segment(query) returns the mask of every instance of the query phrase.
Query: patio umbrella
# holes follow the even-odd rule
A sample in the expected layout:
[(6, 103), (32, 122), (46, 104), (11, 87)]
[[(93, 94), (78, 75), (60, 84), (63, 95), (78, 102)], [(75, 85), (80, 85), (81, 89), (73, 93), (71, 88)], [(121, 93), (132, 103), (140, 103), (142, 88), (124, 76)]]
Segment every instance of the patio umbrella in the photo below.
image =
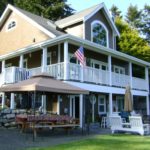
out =
[(124, 106), (124, 110), (128, 112), (131, 112), (133, 108), (132, 107), (132, 98), (131, 89), (129, 85), (126, 87), (125, 95)]

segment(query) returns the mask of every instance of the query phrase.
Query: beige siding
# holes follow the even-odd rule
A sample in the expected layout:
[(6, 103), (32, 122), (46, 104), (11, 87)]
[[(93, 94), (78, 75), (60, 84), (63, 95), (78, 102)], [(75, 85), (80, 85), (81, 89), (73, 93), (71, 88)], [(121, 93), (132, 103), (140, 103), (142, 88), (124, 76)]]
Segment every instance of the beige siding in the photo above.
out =
[(78, 23), (80, 24), (75, 24), (74, 26), (66, 27), (68, 28), (64, 30), (69, 34), (82, 38), (83, 38), (83, 23)]
[[(0, 55), (6, 54), (11, 52), (17, 49), (19, 49), (27, 46), (38, 42), (43, 41), (49, 38), (47, 35), (27, 21), (22, 17), (18, 15), (13, 12), (9, 15), (9, 16), (5, 23), (1, 29), (0, 34)], [(7, 28), (8, 23), (12, 20), (15, 20), (16, 22), (16, 27), (8, 31)], [(32, 41), (35, 39), (35, 42)]]

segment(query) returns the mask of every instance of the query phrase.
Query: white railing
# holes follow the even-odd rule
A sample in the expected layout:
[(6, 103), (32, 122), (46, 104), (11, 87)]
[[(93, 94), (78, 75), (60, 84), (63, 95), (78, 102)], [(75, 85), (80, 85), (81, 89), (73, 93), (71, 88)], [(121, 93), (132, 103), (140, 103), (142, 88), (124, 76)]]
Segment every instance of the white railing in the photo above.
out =
[(115, 86), (122, 87), (126, 87), (130, 82), (130, 76), (121, 74), (119, 74), (112, 72), (112, 85)]
[(30, 78), (31, 74), (30, 74), (29, 70), (28, 70), (24, 68), (15, 67), (15, 82), (22, 81)]
[(135, 89), (143, 90), (147, 90), (148, 86), (147, 87), (148, 83), (147, 84), (146, 80), (134, 77), (132, 79), (132, 88)]
[[(71, 63), (69, 63), (67, 64), (68, 70), (68, 80), (72, 80), (86, 82), (92, 83), (105, 85), (109, 85), (109, 73), (107, 70), (103, 70), (85, 66), (86, 67), (81, 67), (80, 65)], [(4, 84), (4, 83), (8, 84), (9, 83), (14, 83), (20, 81), (25, 80), (34, 75), (40, 74), (42, 72), (42, 68), (41, 67), (30, 69), (26, 69), (15, 67), (8, 67), (10, 68), (5, 68), (5, 72), (1, 74), (0, 75), (0, 85)], [(54, 77), (57, 79), (64, 79), (64, 63), (57, 63), (59, 64), (55, 64), (46, 66), (45, 70), (49, 75)], [(112, 86), (122, 87), (126, 87), (130, 82), (130, 76), (121, 74), (119, 74), (112, 72)], [(133, 77), (132, 80), (132, 88), (134, 89), (143, 90), (147, 90), (148, 88), (147, 84), (145, 79), (142, 79)]]
[(42, 72), (42, 68), (41, 67), (37, 67), (37, 68), (28, 69), (29, 73), (30, 71), (30, 76), (34, 76), (35, 75), (43, 73)]
[(81, 70), (82, 72), (81, 68), (82, 70), (81, 65), (70, 63), (68, 64), (69, 70), (69, 79), (72, 80), (76, 80), (80, 81), (81, 79)]
[(15, 74), (15, 67), (7, 67), (9, 68), (5, 68), (5, 75), (4, 79), (5, 79), (4, 83), (6, 84), (10, 83), (14, 83), (15, 81), (14, 72)]
[(63, 79), (64, 77), (64, 63), (56, 63), (58, 64), (48, 65), (46, 68), (46, 73), (47, 73), (51, 76), (55, 77), (57, 79)]
[(90, 82), (98, 84), (103, 84), (108, 85), (109, 83), (109, 72), (107, 71), (102, 70), (93, 68), (91, 67), (84, 67), (83, 81), (84, 80), (86, 82)]

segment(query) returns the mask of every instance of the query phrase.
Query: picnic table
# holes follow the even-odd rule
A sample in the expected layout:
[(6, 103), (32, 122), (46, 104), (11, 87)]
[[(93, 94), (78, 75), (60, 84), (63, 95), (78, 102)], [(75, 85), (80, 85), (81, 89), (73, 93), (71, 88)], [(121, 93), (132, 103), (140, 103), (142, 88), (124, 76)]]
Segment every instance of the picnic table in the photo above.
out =
[(78, 120), (66, 115), (52, 115), (46, 114), (38, 115), (34, 115), (20, 114), (22, 115), (17, 115), (16, 118), (16, 123), (21, 126), (21, 131), (24, 132), (27, 128), (31, 128), (33, 129), (34, 137), (36, 137), (37, 128), (38, 129), (47, 128), (51, 129), (56, 128), (63, 128), (67, 130), (72, 128), (74, 127), (78, 127), (79, 125), (79, 120)]

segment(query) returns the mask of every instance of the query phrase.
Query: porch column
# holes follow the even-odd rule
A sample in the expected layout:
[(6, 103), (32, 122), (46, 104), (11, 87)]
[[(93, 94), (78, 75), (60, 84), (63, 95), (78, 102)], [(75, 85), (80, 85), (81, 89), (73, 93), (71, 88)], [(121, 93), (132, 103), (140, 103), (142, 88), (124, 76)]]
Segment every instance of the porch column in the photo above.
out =
[(149, 91), (149, 68), (147, 67), (145, 67), (145, 78), (147, 85), (146, 84), (147, 88), (148, 93)]
[(43, 48), (42, 61), (42, 72), (46, 72), (47, 60), (47, 47), (45, 47)]
[(10, 109), (14, 109), (15, 107), (15, 94), (13, 93), (11, 93), (11, 100), (10, 105)]
[(2, 84), (6, 83), (5, 82), (5, 60), (3, 60), (2, 63), (2, 69), (3, 79)]
[(5, 104), (5, 93), (2, 93), (2, 108), (4, 108)]
[(60, 49), (61, 47), (60, 46), (62, 45), (58, 44), (58, 62), (59, 64), (61, 60), (60, 59), (61, 54), (60, 53)]
[(83, 126), (83, 94), (80, 94), (80, 100), (79, 98), (80, 102), (80, 117), (79, 115), (80, 119), (79, 117), (80, 121), (80, 128), (84, 127)]
[(112, 68), (111, 70), (112, 66), (112, 59), (110, 54), (108, 57), (108, 64), (109, 78), (109, 85), (112, 86)]
[(132, 90), (132, 64), (133, 63), (129, 62), (129, 72), (130, 82), (130, 86)]
[(24, 67), (23, 64), (24, 55), (20, 55), (19, 66), (19, 68), (23, 68)]
[(69, 72), (68, 65), (68, 42), (65, 42), (64, 45), (64, 80), (68, 80), (68, 75), (69, 77), (68, 70)]
[(112, 93), (109, 93), (109, 115), (112, 115), (113, 111), (112, 110)]
[(147, 115), (150, 115), (150, 108), (149, 99), (149, 95), (147, 95), (146, 98), (146, 103), (147, 111)]
[(5, 70), (5, 60), (3, 60), (2, 63), (2, 72), (6, 71)]
[(72, 97), (70, 97), (70, 116), (72, 117), (73, 116), (72, 111)]
[(60, 115), (60, 107), (61, 97), (62, 96), (58, 95), (57, 102), (57, 114)]
[(42, 95), (42, 109), (43, 107), (42, 111), (45, 115), (46, 113), (46, 95)]

